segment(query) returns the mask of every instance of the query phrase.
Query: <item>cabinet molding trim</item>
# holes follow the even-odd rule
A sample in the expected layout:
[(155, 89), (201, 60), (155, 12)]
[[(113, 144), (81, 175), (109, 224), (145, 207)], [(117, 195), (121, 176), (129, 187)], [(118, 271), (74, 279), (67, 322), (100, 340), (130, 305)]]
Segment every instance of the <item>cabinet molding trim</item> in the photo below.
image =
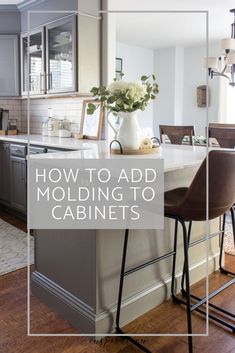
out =
[[(33, 272), (31, 277), (33, 293), (42, 300), (52, 307), (70, 322), (77, 327), (81, 329), (87, 328), (90, 331), (84, 333), (94, 333), (96, 320), (95, 309), (90, 306), (57, 284), (41, 273), (37, 271)], [(78, 322), (80, 321), (82, 327), (78, 327)], [(76, 323), (74, 321), (76, 317)]]
[(3, 12), (18, 12), (18, 7), (15, 5), (0, 5), (0, 11)]
[(28, 9), (34, 5), (36, 2), (38, 6), (38, 4), (40, 4), (46, 0), (24, 0), (24, 1), (17, 5), (17, 7), (20, 11), (24, 11)]

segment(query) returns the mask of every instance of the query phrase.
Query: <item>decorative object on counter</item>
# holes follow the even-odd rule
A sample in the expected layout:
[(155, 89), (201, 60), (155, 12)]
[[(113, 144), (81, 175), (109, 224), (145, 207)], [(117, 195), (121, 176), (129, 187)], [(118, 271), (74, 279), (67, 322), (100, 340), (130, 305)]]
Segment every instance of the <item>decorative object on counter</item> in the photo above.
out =
[[(141, 143), (141, 131), (138, 122), (137, 115), (140, 110), (144, 111), (148, 105), (150, 101), (154, 100), (159, 92), (158, 86), (155, 75), (149, 76), (142, 76), (140, 82), (127, 82), (123, 80), (119, 80), (115, 79), (108, 87), (102, 86), (98, 88), (94, 86), (91, 90), (91, 92), (96, 99), (105, 103), (105, 108), (107, 109), (108, 113), (107, 119), (109, 124), (115, 133), (115, 137), (121, 144), (123, 148), (138, 150)], [(122, 121), (119, 129), (116, 129), (109, 119), (111, 113), (115, 116), (119, 116)], [(87, 115), (92, 114), (95, 110), (94, 102), (88, 103)]]
[(48, 136), (48, 121), (44, 121), (43, 123), (42, 121), (42, 135), (44, 136)]
[(53, 136), (53, 125), (52, 121), (53, 117), (53, 113), (52, 108), (48, 108), (48, 122), (47, 120), (48, 126), (47, 124), (48, 128), (48, 136)]
[(138, 148), (141, 149), (152, 149), (153, 145), (153, 142), (150, 138), (146, 137), (142, 140), (140, 147)]
[(71, 137), (70, 124), (65, 116), (64, 119), (59, 121), (58, 134), (59, 137), (64, 138), (69, 138)]
[(109, 118), (111, 113), (110, 111), (108, 114), (107, 119), (109, 124), (113, 130), (115, 134), (115, 138), (126, 148), (138, 149), (141, 143), (142, 134), (138, 122), (138, 110), (131, 112), (121, 112), (117, 115), (120, 117), (121, 121), (120, 127), (117, 130), (116, 128), (111, 122)]
[(15, 130), (8, 130), (6, 131), (6, 135), (18, 135), (18, 130), (17, 129)]
[(71, 136), (71, 132), (68, 130), (64, 129), (60, 129), (59, 132), (59, 137), (62, 138), (70, 138)]
[(8, 126), (7, 130), (17, 130), (17, 123), (16, 119), (9, 119), (8, 122)]
[(8, 111), (4, 111), (8, 113), (5, 116), (5, 118), (2, 124), (3, 129), (0, 129), (0, 135), (16, 135), (18, 134), (17, 123), (16, 119), (8, 119), (9, 115), (9, 113)]
[(7, 110), (3, 110), (5, 109), (0, 108), (0, 135), (5, 135), (8, 128), (9, 115), (9, 111)]
[(79, 133), (75, 133), (74, 136), (75, 139), (78, 140), (83, 139), (84, 138), (83, 134)]
[[(81, 122), (80, 129), (80, 134), (83, 135), (83, 138), (98, 140), (100, 139), (101, 135), (101, 130), (104, 112), (104, 107), (102, 102), (98, 100), (84, 100), (83, 102), (83, 106)], [(92, 110), (91, 108), (92, 105)]]
[(138, 149), (134, 149), (124, 148), (118, 140), (113, 140), (110, 144), (110, 153), (113, 154), (133, 155), (138, 155), (151, 154), (158, 153), (160, 150), (160, 146), (161, 144), (159, 139), (155, 137), (150, 138), (146, 137), (142, 140), (140, 147)]
[(53, 113), (52, 108), (48, 108), (48, 119), (47, 123), (48, 135), (50, 137), (57, 137), (59, 136), (59, 132), (60, 120), (54, 117), (53, 118)]

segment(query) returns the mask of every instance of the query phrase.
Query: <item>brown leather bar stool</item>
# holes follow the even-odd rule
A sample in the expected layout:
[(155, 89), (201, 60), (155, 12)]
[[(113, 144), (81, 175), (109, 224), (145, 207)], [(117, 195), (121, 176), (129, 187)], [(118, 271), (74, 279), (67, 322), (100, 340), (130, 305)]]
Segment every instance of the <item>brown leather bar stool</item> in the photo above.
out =
[(163, 140), (162, 135), (167, 135), (171, 143), (172, 144), (176, 144), (181, 145), (185, 136), (189, 136), (189, 144), (192, 145), (193, 145), (193, 136), (195, 135), (194, 126), (185, 126), (163, 125), (159, 125), (160, 139), (162, 144)]
[[(209, 123), (208, 132), (209, 139), (211, 138), (215, 138), (218, 142), (220, 147), (223, 148), (234, 148), (235, 146), (235, 124), (231, 124), (213, 123)], [(233, 227), (233, 231), (234, 243), (235, 245), (235, 226), (233, 221), (232, 223)], [(232, 219), (233, 219), (234, 215), (234, 204), (230, 211)], [(226, 219), (226, 215), (225, 213), (223, 222), (223, 226), (225, 226)]]
[[(192, 311), (196, 310), (201, 313), (206, 314), (199, 307), (207, 302), (207, 297), (199, 298), (190, 294), (190, 281), (188, 251), (190, 246), (198, 243), (189, 243), (192, 221), (206, 221), (207, 217), (206, 198), (207, 200), (206, 179), (207, 162), (205, 158), (189, 188), (184, 187), (165, 192), (165, 216), (175, 220), (175, 228), (174, 249), (172, 275), (172, 284), (171, 288), (173, 302), (185, 304), (187, 308), (188, 334), (192, 334)], [(209, 195), (208, 216), (209, 220), (222, 216), (232, 207), (235, 199), (235, 151), (218, 150), (214, 150), (209, 153), (208, 159), (209, 167), (209, 176), (208, 178), (209, 184), (208, 197)], [(177, 250), (178, 223), (181, 224), (183, 231), (183, 238), (184, 256), (183, 283), (185, 277), (185, 287), (182, 294), (186, 297), (186, 302), (175, 295), (175, 273)], [(210, 293), (208, 299), (212, 298), (226, 288), (235, 283), (235, 279), (233, 277), (227, 284)], [(235, 333), (235, 326), (215, 316), (210, 314), (210, 318), (229, 328)], [(224, 314), (234, 318), (235, 315), (213, 304), (209, 303), (213, 308)], [(192, 352), (192, 336), (188, 336), (188, 340), (190, 353)], [(220, 250), (222, 255), (223, 248), (224, 226), (223, 225), (221, 246)], [(197, 301), (195, 304), (191, 304), (191, 298)], [(186, 223), (190, 224), (187, 232)], [(234, 213), (233, 215), (233, 223), (234, 221)]]

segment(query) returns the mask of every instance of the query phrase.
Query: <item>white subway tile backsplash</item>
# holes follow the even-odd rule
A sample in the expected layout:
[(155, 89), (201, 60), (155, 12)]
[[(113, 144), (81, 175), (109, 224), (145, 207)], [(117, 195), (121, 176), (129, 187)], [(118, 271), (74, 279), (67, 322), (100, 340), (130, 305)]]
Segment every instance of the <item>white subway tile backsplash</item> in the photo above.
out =
[[(59, 119), (63, 119), (66, 117), (70, 124), (70, 129), (72, 133), (78, 132), (79, 130), (82, 113), (83, 98), (73, 98), (61, 98), (39, 99), (30, 99), (30, 123), (31, 133), (41, 133), (42, 122), (47, 120), (48, 116), (48, 108), (52, 108), (55, 117)], [(27, 132), (27, 126), (28, 104), (27, 100), (15, 99), (8, 99), (0, 98), (0, 108), (4, 109), (9, 110), (9, 118), (17, 120), (17, 126), (20, 131), (24, 133)]]
[[(32, 99), (30, 102), (30, 119), (31, 133), (41, 133), (42, 127), (42, 122), (47, 120), (48, 116), (48, 108), (52, 108), (54, 117), (60, 119), (66, 118), (70, 123), (70, 129), (72, 133), (78, 132), (79, 130), (80, 123), (82, 112), (83, 98), (51, 98), (49, 99)], [(21, 123), (22, 131), (26, 133), (27, 127), (27, 101), (22, 101), (22, 116)]]

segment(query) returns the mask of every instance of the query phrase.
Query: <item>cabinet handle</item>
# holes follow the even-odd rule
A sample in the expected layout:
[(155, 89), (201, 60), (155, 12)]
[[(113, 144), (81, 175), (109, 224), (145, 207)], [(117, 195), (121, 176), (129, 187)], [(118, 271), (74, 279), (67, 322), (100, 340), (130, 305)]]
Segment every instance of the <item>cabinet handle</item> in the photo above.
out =
[(51, 71), (48, 75), (47, 73), (48, 78), (47, 82), (48, 80), (48, 90), (52, 89), (52, 73)]
[(52, 71), (49, 75), (50, 83), (50, 89), (52, 89)]
[(41, 73), (40, 74), (40, 92), (44, 92), (44, 88), (43, 79), (45, 75)]

